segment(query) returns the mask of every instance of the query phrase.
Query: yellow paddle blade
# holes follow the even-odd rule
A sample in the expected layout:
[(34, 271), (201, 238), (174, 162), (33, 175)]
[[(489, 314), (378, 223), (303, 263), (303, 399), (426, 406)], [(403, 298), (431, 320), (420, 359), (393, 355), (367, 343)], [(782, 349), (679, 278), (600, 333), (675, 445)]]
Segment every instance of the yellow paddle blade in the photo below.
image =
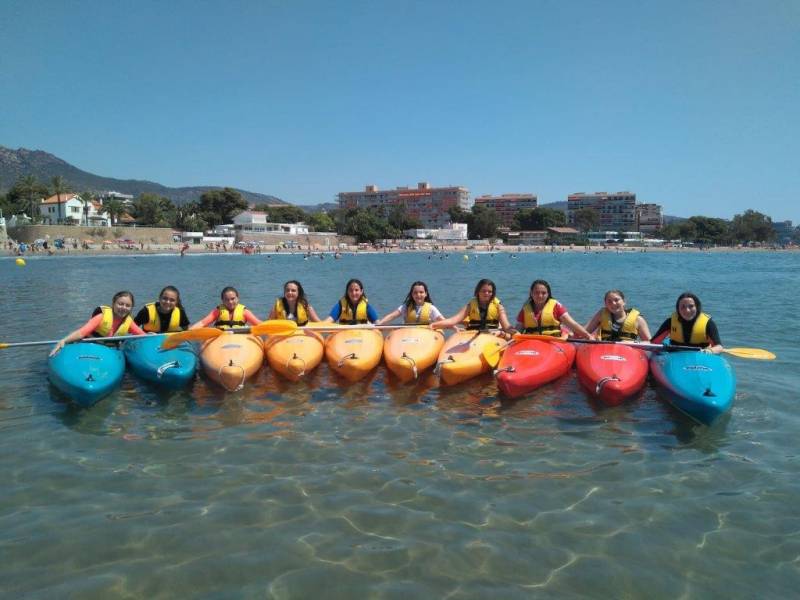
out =
[(267, 335), (287, 335), (293, 333), (298, 327), (296, 322), (289, 320), (268, 320), (249, 328), (249, 333), (256, 336)]
[(760, 360), (773, 360), (777, 357), (775, 354), (764, 349), (754, 348), (739, 347), (737, 348), (725, 348), (723, 352), (742, 358)]
[(166, 336), (161, 346), (162, 349), (173, 349), (185, 342), (192, 342), (205, 341), (217, 337), (222, 334), (222, 330), (215, 328), (199, 328), (196, 329), (173, 333)]
[(503, 349), (504, 350), (512, 344), (514, 340), (495, 346), (491, 344), (486, 344), (482, 349), (482, 355), (489, 366), (493, 368), (496, 367), (500, 360)]

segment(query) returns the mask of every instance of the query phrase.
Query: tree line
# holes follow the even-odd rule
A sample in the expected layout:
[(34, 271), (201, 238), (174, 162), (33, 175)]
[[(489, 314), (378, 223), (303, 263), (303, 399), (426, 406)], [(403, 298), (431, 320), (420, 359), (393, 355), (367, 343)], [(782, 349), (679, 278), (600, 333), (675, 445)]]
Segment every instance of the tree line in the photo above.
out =
[[(121, 217), (127, 213), (141, 226), (166, 227), (187, 231), (204, 231), (232, 221), (235, 215), (248, 208), (248, 204), (237, 190), (226, 188), (204, 192), (199, 200), (178, 205), (168, 198), (151, 193), (144, 193), (135, 198), (130, 206), (115, 198), (105, 200), (102, 207), (109, 215), (113, 224), (118, 224)], [(305, 222), (313, 231), (330, 232), (352, 236), (360, 242), (402, 238), (405, 230), (423, 227), (419, 221), (409, 215), (407, 209), (401, 205), (375, 210), (362, 208), (333, 210), (327, 213), (310, 213), (296, 206), (256, 205), (253, 210), (267, 213), (267, 221), (284, 223)], [(654, 233), (655, 237), (704, 245), (732, 245), (751, 242), (769, 243), (775, 241), (776, 233), (770, 217), (754, 210), (748, 210), (730, 220), (696, 215), (667, 225)], [(39, 181), (31, 174), (19, 178), (5, 195), (0, 195), (0, 208), (6, 216), (25, 212), (36, 223), (41, 221), (39, 207), (41, 198), (74, 192), (61, 176), (52, 177), (48, 185)], [(449, 209), (450, 222), (468, 224), (468, 239), (496, 239), (500, 237), (501, 219), (494, 209), (478, 205), (467, 211), (457, 206)], [(510, 230), (542, 230), (566, 225), (566, 215), (563, 211), (542, 207), (517, 211)], [(585, 234), (598, 228), (599, 218), (596, 211), (587, 208), (575, 212), (575, 227)], [(78, 192), (86, 207), (98, 195), (91, 191)], [(800, 226), (793, 229), (793, 241), (800, 243)]]

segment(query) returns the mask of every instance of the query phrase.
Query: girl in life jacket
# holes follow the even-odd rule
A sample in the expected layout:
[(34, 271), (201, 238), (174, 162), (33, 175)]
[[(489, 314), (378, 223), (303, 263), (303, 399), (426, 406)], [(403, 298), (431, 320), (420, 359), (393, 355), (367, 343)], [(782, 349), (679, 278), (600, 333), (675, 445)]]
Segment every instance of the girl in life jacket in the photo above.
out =
[(377, 321), (375, 325), (382, 325), (390, 322), (402, 315), (404, 318), (404, 323), (408, 325), (428, 325), (431, 323), (444, 320), (444, 317), (432, 302), (427, 285), (421, 281), (415, 281), (411, 286), (403, 304)]
[(378, 315), (375, 309), (369, 303), (362, 282), (357, 279), (351, 279), (346, 283), (345, 294), (332, 308), (329, 315), (324, 321), (327, 322), (337, 322), (341, 324), (360, 324), (373, 323), (378, 320)]
[(701, 300), (694, 293), (686, 292), (677, 297), (675, 312), (663, 322), (653, 337), (653, 343), (662, 343), (668, 335), (671, 344), (701, 347), (703, 352), (718, 354), (724, 351), (716, 324), (709, 315), (702, 312)]
[(120, 291), (113, 296), (111, 306), (99, 306), (93, 311), (92, 316), (84, 325), (67, 335), (56, 344), (49, 356), (54, 356), (63, 348), (65, 344), (91, 336), (96, 337), (125, 336), (129, 334), (140, 335), (146, 334), (139, 326), (134, 323), (130, 315), (132, 309), (134, 305), (134, 295), (128, 291)]
[(188, 328), (190, 321), (182, 304), (179, 290), (173, 286), (166, 286), (161, 291), (157, 302), (147, 303), (137, 314), (133, 321), (149, 333), (161, 333), (182, 331)]
[(544, 335), (558, 337), (562, 336), (562, 327), (567, 326), (574, 337), (583, 338), (591, 338), (590, 334), (576, 321), (570, 316), (566, 307), (552, 297), (550, 285), (547, 281), (539, 279), (530, 284), (529, 297), (517, 315), (517, 328), (524, 333)]
[(651, 336), (647, 322), (636, 308), (626, 309), (624, 293), (619, 290), (608, 290), (604, 297), (604, 307), (595, 314), (585, 326), (586, 330), (603, 340), (616, 341), (634, 341), (638, 340), (649, 341)]
[(204, 318), (190, 326), (190, 329), (212, 326), (222, 329), (228, 329), (245, 327), (247, 325), (257, 325), (262, 322), (248, 309), (244, 305), (239, 303), (239, 293), (234, 287), (228, 286), (223, 289), (221, 293), (221, 304), (209, 312)]
[(461, 323), (469, 330), (483, 330), (491, 328), (501, 328), (507, 333), (513, 333), (514, 331), (507, 317), (505, 309), (496, 294), (496, 287), (493, 281), (486, 279), (481, 279), (477, 284), (474, 291), (474, 297), (455, 314), (448, 318), (431, 324), (431, 328), (436, 329), (453, 327)]
[(285, 283), (283, 287), (283, 296), (276, 299), (274, 306), (269, 314), (268, 319), (286, 319), (294, 321), (300, 326), (306, 325), (309, 321), (314, 322), (319, 322), (320, 320), (314, 309), (309, 303), (307, 299), (303, 288), (299, 281), (291, 280)]

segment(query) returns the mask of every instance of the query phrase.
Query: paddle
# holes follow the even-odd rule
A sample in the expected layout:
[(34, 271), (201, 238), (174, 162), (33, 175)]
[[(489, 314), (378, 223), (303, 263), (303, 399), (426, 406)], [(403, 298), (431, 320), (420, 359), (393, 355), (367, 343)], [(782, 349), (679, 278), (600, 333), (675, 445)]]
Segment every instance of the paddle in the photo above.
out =
[[(143, 336), (137, 335), (128, 335), (124, 336), (94, 337), (83, 338), (69, 343), (84, 342), (94, 342), (109, 341), (122, 342), (128, 339), (140, 338)], [(0, 343), (0, 349), (16, 347), (21, 347), (45, 345), (53, 345), (62, 340), (44, 340), (42, 341), (14, 342), (10, 343)], [(158, 335), (165, 335), (163, 334), (155, 334)]]
[(249, 334), (257, 336), (268, 335), (286, 335), (292, 333), (297, 329), (297, 325), (294, 321), (288, 320), (267, 320), (257, 325), (226, 330), (215, 328), (207, 327), (192, 329), (186, 331), (174, 333), (166, 338), (162, 344), (162, 349), (172, 349), (187, 341), (193, 342), (204, 341), (218, 337), (227, 331), (233, 332), (235, 334)]
[(306, 325), (297, 327), (304, 330), (327, 331), (356, 330), (390, 330), (408, 328), (427, 327), (427, 325), (417, 324), (387, 325), (358, 324), (352, 325), (347, 325), (325, 322), (310, 322)]
[[(517, 334), (514, 339), (532, 339), (546, 341), (568, 341), (572, 343), (597, 344), (620, 343), (639, 349), (658, 352), (661, 351), (700, 351), (702, 348), (694, 346), (689, 346), (666, 344), (656, 344), (645, 342), (627, 342), (604, 340), (598, 340), (571, 338), (564, 340), (550, 336), (535, 334)], [(758, 360), (773, 360), (777, 357), (775, 354), (766, 350), (757, 348), (737, 347), (732, 348), (724, 348), (723, 352), (740, 358)]]

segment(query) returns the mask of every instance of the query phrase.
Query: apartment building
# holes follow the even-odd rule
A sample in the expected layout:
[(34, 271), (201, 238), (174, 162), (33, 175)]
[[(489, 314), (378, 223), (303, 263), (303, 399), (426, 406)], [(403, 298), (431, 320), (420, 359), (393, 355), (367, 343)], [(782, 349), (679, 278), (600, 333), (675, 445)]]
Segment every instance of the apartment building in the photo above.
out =
[(537, 208), (538, 204), (538, 199), (536, 195), (527, 193), (525, 194), (504, 194), (499, 196), (485, 195), (477, 197), (474, 202), (475, 206), (482, 206), (495, 210), (500, 218), (501, 226), (510, 227), (514, 224), (514, 217), (520, 210)]

